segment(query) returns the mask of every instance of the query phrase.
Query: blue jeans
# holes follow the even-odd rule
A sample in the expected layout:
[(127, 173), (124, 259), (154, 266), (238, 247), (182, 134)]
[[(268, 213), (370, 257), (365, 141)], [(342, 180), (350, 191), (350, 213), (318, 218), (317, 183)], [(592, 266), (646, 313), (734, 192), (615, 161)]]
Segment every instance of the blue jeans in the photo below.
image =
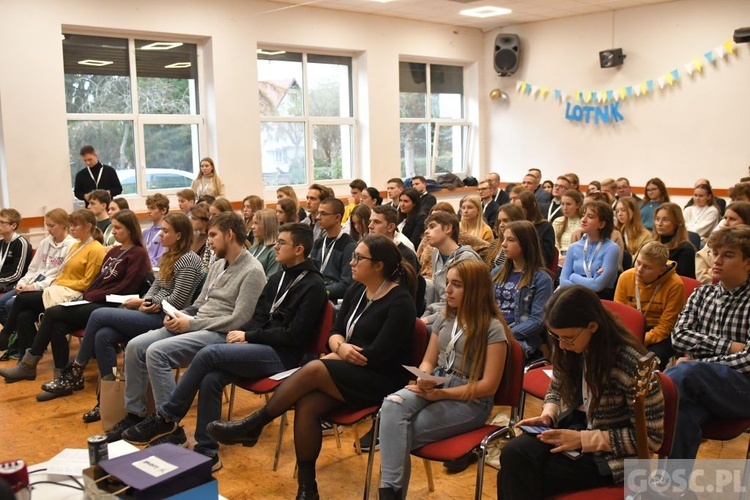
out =
[(89, 317), (82, 342), (75, 361), (84, 367), (95, 353), (101, 377), (112, 374), (112, 370), (117, 364), (117, 345), (126, 343), (135, 337), (151, 330), (161, 327), (163, 323), (164, 313), (149, 314), (134, 310), (115, 308), (100, 308), (93, 312)]
[(14, 289), (7, 292), (0, 296), (0, 324), (5, 325), (7, 321), (9, 315), (15, 298), (18, 292)]
[(150, 379), (156, 408), (160, 408), (166, 401), (176, 386), (173, 369), (187, 366), (201, 349), (212, 344), (225, 343), (226, 336), (220, 333), (206, 330), (174, 334), (162, 327), (145, 333), (136, 337), (127, 344), (125, 356), (126, 385), (125, 396), (125, 406), (127, 411), (139, 416), (146, 416), (147, 385)]
[(677, 459), (695, 459), (701, 441), (701, 424), (714, 419), (737, 419), (750, 417), (750, 374), (743, 374), (725, 365), (698, 361), (688, 361), (671, 368), (666, 373), (674, 382), (679, 393), (679, 404), (673, 445), (670, 457)]
[(225, 343), (207, 346), (199, 351), (167, 400), (158, 410), (161, 415), (172, 421), (179, 422), (188, 412), (197, 392), (199, 391), (197, 421), (195, 434), (196, 444), (194, 450), (208, 456), (217, 455), (218, 443), (214, 442), (206, 431), (206, 425), (221, 418), (222, 397), (224, 387), (241, 377), (254, 378), (269, 376), (287, 369), (272, 346), (257, 344)]
[[(408, 389), (403, 389), (386, 397), (382, 404), (379, 430), (381, 459), (381, 487), (388, 487), (402, 490), (404, 497), (409, 484), (411, 464), (410, 459), (410, 451), (436, 441), (478, 428), (485, 423), (491, 412), (494, 401), (489, 397), (467, 401), (451, 400), (444, 400), (432, 402), (422, 398)], [(466, 384), (466, 379), (454, 376), (443, 387), (454, 387)]]

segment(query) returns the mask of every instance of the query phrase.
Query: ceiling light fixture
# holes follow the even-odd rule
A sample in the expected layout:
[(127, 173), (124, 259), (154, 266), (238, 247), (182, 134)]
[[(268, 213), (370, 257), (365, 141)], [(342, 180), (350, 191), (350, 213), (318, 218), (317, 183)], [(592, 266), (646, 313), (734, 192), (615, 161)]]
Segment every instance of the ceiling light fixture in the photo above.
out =
[(165, 69), (177, 69), (191, 67), (191, 62), (178, 62), (176, 63), (170, 64), (165, 66)]
[(78, 61), (78, 64), (83, 65), (90, 66), (94, 66), (98, 67), (105, 66), (113, 64), (113, 61), (96, 60), (92, 59), (88, 59), (84, 60)]
[(481, 7), (463, 10), (458, 13), (465, 16), (473, 17), (484, 18), (510, 14), (513, 10), (505, 8), (490, 6), (484, 6), (486, 7)]
[(273, 51), (272, 51), (261, 49), (257, 49), (257, 54), (260, 54), (270, 56), (274, 56), (284, 54), (287, 52), (283, 50)]
[(140, 50), (168, 50), (184, 45), (180, 42), (153, 42), (155, 43), (148, 44), (141, 47), (140, 46)]

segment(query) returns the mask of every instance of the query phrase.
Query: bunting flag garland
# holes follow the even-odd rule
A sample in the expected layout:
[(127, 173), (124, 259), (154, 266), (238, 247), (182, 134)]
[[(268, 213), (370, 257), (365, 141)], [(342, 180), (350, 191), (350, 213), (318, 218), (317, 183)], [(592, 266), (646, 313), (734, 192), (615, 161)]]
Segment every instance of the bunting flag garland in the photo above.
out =
[(683, 65), (683, 69), (676, 68), (657, 77), (615, 89), (588, 91), (577, 90), (569, 93), (560, 88), (538, 85), (523, 81), (516, 82), (516, 91), (523, 94), (546, 99), (549, 93), (556, 102), (562, 103), (572, 101), (582, 104), (618, 102), (653, 93), (655, 84), (661, 90), (681, 82), (685, 76), (692, 76), (696, 73), (702, 73), (708, 65), (716, 67), (719, 60), (723, 60), (732, 55), (737, 55), (737, 46), (731, 39)]

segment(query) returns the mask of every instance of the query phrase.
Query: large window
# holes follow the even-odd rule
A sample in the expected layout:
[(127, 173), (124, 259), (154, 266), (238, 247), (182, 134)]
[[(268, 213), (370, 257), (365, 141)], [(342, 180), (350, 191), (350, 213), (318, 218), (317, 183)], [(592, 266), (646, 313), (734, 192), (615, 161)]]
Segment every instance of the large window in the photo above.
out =
[(444, 173), (466, 173), (470, 125), (464, 118), (463, 67), (455, 66), (410, 62), (400, 62), (400, 124), (401, 146), (401, 173), (403, 177), (412, 177), (416, 175), (431, 177)]
[(353, 144), (354, 130), (352, 80), (352, 58), (348, 57), (290, 52), (279, 50), (257, 49), (259, 103), (261, 120), (262, 171), (264, 186), (301, 185), (324, 180), (349, 179), (353, 177)]
[(66, 105), (68, 124), (69, 151), (71, 179), (83, 167), (78, 153), (82, 145), (91, 144), (96, 148), (100, 161), (115, 168), (123, 186), (123, 194), (145, 194), (150, 191), (189, 187), (198, 169), (203, 131), (198, 95), (197, 46), (187, 43), (64, 34), (63, 41)]

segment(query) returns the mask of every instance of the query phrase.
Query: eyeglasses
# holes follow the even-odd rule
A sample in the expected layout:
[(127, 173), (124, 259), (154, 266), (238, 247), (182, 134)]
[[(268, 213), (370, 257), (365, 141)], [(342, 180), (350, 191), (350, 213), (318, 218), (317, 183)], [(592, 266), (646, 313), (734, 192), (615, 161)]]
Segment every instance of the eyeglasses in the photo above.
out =
[(277, 240), (275, 244), (276, 247), (281, 247), (286, 245), (294, 247), (294, 246), (298, 246), (292, 242), (287, 242), (283, 240)]
[(550, 337), (559, 342), (563, 344), (570, 345), (574, 345), (578, 337), (582, 334), (586, 327), (582, 327), (578, 334), (574, 338), (570, 339), (563, 338), (553, 332), (549, 330), (547, 332)]
[(322, 211), (318, 211), (318, 215), (322, 217), (326, 217), (327, 216), (333, 215), (334, 214)]
[(568, 189), (568, 186), (560, 184), (554, 184), (553, 187), (556, 188), (561, 188)]
[(476, 190), (479, 192), (483, 192), (488, 190), (491, 188), (485, 187), (481, 187)]
[(373, 261), (375, 260), (369, 257), (366, 257), (356, 253), (352, 253), (351, 263), (352, 263), (356, 265), (357, 264), (362, 260), (366, 260)]
[(734, 259), (737, 255), (736, 253), (732, 252), (719, 252), (712, 250), (708, 250), (708, 254), (715, 260), (719, 258), (720, 256), (722, 261), (728, 261)]
[(12, 223), (8, 221), (0, 221), (0, 225), (11, 225)]

